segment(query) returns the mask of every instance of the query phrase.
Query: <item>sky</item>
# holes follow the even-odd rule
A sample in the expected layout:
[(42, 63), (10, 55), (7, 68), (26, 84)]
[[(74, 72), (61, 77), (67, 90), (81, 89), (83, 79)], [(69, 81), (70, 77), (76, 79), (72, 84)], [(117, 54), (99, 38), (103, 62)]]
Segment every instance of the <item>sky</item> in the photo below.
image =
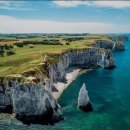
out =
[(28, 0), (26, 1), (0, 1), (0, 33), (129, 33), (130, 31), (130, 1), (110, 1), (112, 0), (106, 1), (97, 1), (87, 0), (89, 1), (81, 0), (76, 1), (68, 0), (46, 0), (38, 1), (40, 0), (34, 1)]

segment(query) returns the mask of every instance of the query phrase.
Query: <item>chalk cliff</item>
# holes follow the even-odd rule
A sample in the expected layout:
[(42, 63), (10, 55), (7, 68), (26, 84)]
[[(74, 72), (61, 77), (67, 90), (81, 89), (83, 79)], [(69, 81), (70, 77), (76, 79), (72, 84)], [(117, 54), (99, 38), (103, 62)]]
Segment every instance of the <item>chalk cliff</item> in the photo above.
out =
[(95, 45), (94, 43), (92, 46), (99, 48), (111, 49), (113, 51), (124, 51), (125, 49), (125, 47), (123, 42), (117, 42), (110, 40), (97, 40)]
[(129, 40), (127, 36), (123, 35), (112, 35), (108, 36), (109, 39), (116, 42), (127, 42)]
[(27, 123), (34, 122), (46, 124), (49, 123), (53, 123), (58, 121), (63, 118), (60, 116), (59, 106), (57, 102), (49, 91), (44, 89), (43, 83), (41, 82), (35, 85), (29, 84), (23, 84), (19, 85), (16, 81), (13, 85), (14, 86), (12, 95), (13, 105), (13, 110), (16, 115), (17, 119), (19, 119), (24, 122)]
[(52, 88), (54, 84), (56, 82), (64, 77), (66, 73), (66, 69), (70, 66), (85, 67), (89, 68), (90, 67), (94, 67), (113, 68), (115, 65), (113, 55), (111, 50), (96, 48), (88, 48), (84, 49), (78, 49), (68, 50), (64, 52), (60, 55), (54, 55), (50, 56), (42, 63), (38, 65), (38, 69), (31, 70), (27, 72), (25, 72), (19, 75), (19, 78), (21, 78), (25, 79), (24, 83), (21, 83), (17, 81), (17, 77), (12, 83), (12, 78), (8, 78), (9, 80), (4, 85), (4, 78), (1, 79), (0, 84), (0, 105), (1, 111), (4, 110), (9, 107), (16, 114), (16, 118), (23, 121), (28, 123), (32, 122), (35, 123), (39, 121), (38, 123), (52, 123), (58, 121), (62, 119), (60, 113), (59, 105), (58, 104), (55, 100), (51, 93), (52, 93)]
[[(102, 49), (90, 48), (86, 48), (88, 49), (76, 50), (71, 50), (67, 52), (66, 52), (59, 57), (59, 61), (58, 62), (53, 64), (50, 67), (50, 65), (46, 63), (42, 65), (41, 63), (41, 65), (46, 72), (47, 72), (47, 76), (44, 81), (45, 81), (45, 86), (47, 86), (47, 89), (51, 90), (51, 86), (63, 77), (64, 77), (66, 73), (65, 70), (70, 66), (76, 66), (82, 68), (99, 67), (101, 67), (109, 69), (113, 68), (115, 65), (113, 55), (111, 51), (111, 50)], [(48, 69), (49, 68), (51, 69)]]

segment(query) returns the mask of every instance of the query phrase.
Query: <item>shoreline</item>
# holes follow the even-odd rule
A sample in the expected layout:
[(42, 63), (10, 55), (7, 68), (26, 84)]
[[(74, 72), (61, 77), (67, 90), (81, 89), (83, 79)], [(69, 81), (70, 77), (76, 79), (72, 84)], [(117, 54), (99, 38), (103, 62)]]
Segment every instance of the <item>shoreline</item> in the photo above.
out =
[(61, 98), (60, 97), (65, 89), (76, 79), (79, 75), (87, 72), (92, 70), (94, 69), (84, 69), (72, 67), (69, 67), (66, 71), (66, 76), (65, 77), (67, 81), (66, 83), (62, 82), (60, 82), (58, 81), (55, 85), (54, 83), (55, 88), (59, 91), (55, 92), (52, 93), (52, 94), (55, 99)]
[(67, 81), (65, 82), (67, 83), (61, 82), (57, 82), (55, 85), (54, 83), (55, 88), (59, 91), (57, 92), (53, 92), (52, 94), (56, 100), (57, 99), (60, 98), (61, 95), (66, 88), (79, 76), (81, 69), (77, 68), (75, 68), (69, 67), (66, 71), (66, 76), (65, 77)]

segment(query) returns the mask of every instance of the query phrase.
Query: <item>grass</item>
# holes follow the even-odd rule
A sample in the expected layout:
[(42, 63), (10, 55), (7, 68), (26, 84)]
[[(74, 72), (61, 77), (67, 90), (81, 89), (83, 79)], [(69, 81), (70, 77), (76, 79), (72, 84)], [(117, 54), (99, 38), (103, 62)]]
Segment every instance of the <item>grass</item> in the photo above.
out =
[[(32, 46), (32, 45), (24, 46), (25, 47), (21, 48), (15, 47), (14, 50), (16, 54), (15, 55), (0, 57), (0, 76), (2, 75), (13, 74), (20, 73), (34, 67), (43, 60), (42, 54), (44, 57), (44, 54), (51, 53), (57, 54), (61, 53), (67, 49), (76, 48), (81, 48), (81, 46), (77, 47), (79, 46), (72, 44), (70, 45), (33, 45), (33, 46), (33, 48), (30, 48), (30, 46)], [(82, 45), (83, 48), (85, 48), (88, 46)]]
[[(0, 76), (3, 76), (8, 75), (21, 73), (29, 70), (32, 69), (36, 68), (39, 63), (43, 61), (43, 58), (45, 54), (52, 54), (52, 56), (55, 54), (60, 54), (63, 52), (64, 52), (69, 49), (78, 49), (87, 48), (91, 47), (88, 45), (94, 44), (96, 40), (103, 39), (107, 39), (107, 36), (101, 35), (89, 35), (84, 37), (84, 40), (81, 40), (70, 42), (70, 45), (65, 45), (66, 41), (62, 39), (66, 38), (65, 37), (55, 38), (47, 38), (48, 40), (53, 39), (59, 39), (59, 41), (64, 45), (27, 45), (21, 48), (15, 46), (14, 49), (13, 49), (16, 54), (15, 55), (0, 57)], [(25, 40), (35, 40), (38, 41), (46, 39), (44, 38), (31, 38)], [(7, 44), (12, 44), (16, 42), (17, 41), (11, 41)], [(0, 42), (0, 44), (3, 44), (3, 42)], [(25, 39), (22, 39), (23, 42)], [(21, 39), (18, 40), (21, 41)], [(6, 42), (5, 42), (6, 44), (8, 43)], [(54, 62), (54, 60), (51, 61)], [(29, 48), (32, 47), (34, 48)]]

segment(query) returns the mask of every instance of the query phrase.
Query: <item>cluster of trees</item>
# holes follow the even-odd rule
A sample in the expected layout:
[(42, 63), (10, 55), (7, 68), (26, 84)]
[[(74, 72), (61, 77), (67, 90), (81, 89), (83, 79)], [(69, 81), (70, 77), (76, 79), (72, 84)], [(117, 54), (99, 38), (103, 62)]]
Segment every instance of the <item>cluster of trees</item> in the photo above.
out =
[(60, 40), (53, 39), (52, 40), (48, 40), (38, 41), (24, 41), (21, 43), (17, 43), (13, 44), (16, 45), (18, 47), (23, 47), (23, 46), (31, 44), (36, 45), (40, 44), (47, 45), (63, 45), (58, 41)]
[(0, 37), (7, 38), (7, 37), (10, 38), (17, 38), (15, 39), (19, 38), (17, 39), (21, 38), (20, 39), (32, 38), (41, 37), (56, 38), (56, 37), (59, 38), (57, 37), (68, 36), (86, 36), (91, 34), (89, 33), (30, 33), (16, 34), (4, 34), (0, 33)]
[(18, 41), (18, 39), (12, 38), (0, 38), (0, 42), (4, 42), (13, 41)]
[(8, 37), (10, 39), (15, 38), (16, 40), (21, 39), (31, 38), (38, 37), (38, 35), (32, 34), (28, 34), (24, 33), (26, 34), (0, 34), (0, 37), (7, 39)]
[(80, 40), (84, 40), (84, 37), (71, 37), (69, 38), (65, 38), (62, 40), (68, 41), (66, 42), (71, 42)]
[(68, 43), (67, 41), (66, 45), (70, 45), (69, 41)]
[(20, 47), (24, 47), (23, 46), (31, 44), (32, 45), (36, 45), (40, 44), (47, 45), (63, 45), (59, 42), (60, 41), (56, 39), (46, 40), (48, 39), (41, 41), (24, 41), (20, 43), (18, 42), (14, 43), (16, 44), (10, 45), (6, 45), (8, 44), (2, 45), (0, 45), (0, 56), (9, 55), (7, 56), (12, 55), (16, 54), (15, 53), (13, 50), (14, 46)]
[(60, 40), (54, 39), (50, 39), (52, 40), (44, 40), (42, 44), (51, 45), (60, 45), (62, 44), (58, 41)]
[(5, 54), (9, 56), (10, 55), (14, 55), (15, 53), (12, 49), (14, 48), (13, 45), (0, 45), (0, 56), (4, 56)]
[(91, 34), (89, 33), (65, 33), (61, 34), (58, 35), (62, 36), (86, 36)]

